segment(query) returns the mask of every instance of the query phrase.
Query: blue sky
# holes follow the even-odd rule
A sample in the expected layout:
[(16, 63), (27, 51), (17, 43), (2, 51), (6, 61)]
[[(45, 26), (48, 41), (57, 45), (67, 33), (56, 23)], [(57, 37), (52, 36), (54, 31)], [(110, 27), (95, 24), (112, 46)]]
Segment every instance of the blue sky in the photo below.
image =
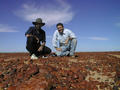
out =
[(35, 19), (39, 17), (43, 19), (43, 21), (47, 24), (42, 28), (46, 31), (47, 41), (46, 45), (52, 49), (54, 52), (54, 49), (52, 45), (52, 38), (53, 34), (56, 29), (56, 24), (61, 21), (64, 25), (64, 27), (69, 29), (73, 31), (77, 37), (78, 42), (76, 50), (77, 51), (81, 52), (82, 51), (120, 51), (120, 0), (0, 0), (0, 52), (26, 52), (26, 47), (25, 49), (26, 43), (26, 38), (24, 34), (28, 29), (31, 26), (33, 26), (32, 23)]

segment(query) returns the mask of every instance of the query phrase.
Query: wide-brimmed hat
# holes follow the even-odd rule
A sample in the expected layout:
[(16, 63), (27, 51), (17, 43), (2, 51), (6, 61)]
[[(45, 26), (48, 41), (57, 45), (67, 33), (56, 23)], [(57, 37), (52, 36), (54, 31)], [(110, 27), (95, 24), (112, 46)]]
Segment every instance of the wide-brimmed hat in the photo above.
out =
[(31, 22), (35, 25), (37, 24), (41, 24), (43, 26), (46, 24), (44, 23), (43, 23), (41, 18), (37, 18), (35, 22)]

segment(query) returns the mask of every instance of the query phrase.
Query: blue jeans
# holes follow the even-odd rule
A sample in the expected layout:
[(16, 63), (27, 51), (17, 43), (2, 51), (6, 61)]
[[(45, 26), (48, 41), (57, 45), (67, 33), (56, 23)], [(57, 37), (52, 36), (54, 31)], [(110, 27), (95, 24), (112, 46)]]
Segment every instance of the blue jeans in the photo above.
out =
[(60, 45), (60, 49), (61, 47), (62, 51), (56, 51), (57, 56), (66, 56), (70, 55), (70, 56), (74, 55), (75, 49), (76, 49), (77, 41), (76, 39), (72, 39), (71, 41), (70, 39), (67, 45), (64, 44)]

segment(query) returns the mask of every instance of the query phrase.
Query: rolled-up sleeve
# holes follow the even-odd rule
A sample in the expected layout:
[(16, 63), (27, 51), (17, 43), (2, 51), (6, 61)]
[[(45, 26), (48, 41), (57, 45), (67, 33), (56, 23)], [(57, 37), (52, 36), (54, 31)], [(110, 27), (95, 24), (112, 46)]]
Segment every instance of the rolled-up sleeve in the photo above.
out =
[(53, 47), (58, 47), (57, 43), (58, 39), (57, 32), (56, 30), (53, 35), (53, 37), (52, 41)]
[(26, 31), (25, 36), (28, 34), (31, 34), (32, 30), (32, 27), (31, 27)]
[(69, 32), (69, 36), (72, 38), (76, 38), (75, 34), (70, 30), (67, 32)]

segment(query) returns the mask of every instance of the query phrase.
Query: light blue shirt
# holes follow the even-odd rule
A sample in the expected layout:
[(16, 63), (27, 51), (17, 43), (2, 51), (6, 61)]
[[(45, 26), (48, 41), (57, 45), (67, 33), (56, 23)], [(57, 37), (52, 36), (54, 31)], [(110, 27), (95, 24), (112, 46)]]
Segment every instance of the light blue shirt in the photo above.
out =
[(59, 42), (59, 45), (61, 43), (65, 43), (66, 39), (70, 38), (68, 37), (72, 38), (76, 38), (75, 34), (70, 30), (68, 29), (64, 29), (63, 32), (63, 34), (60, 34), (57, 29), (56, 31), (55, 31), (53, 35), (53, 39), (52, 42), (54, 47), (58, 47), (57, 43)]

